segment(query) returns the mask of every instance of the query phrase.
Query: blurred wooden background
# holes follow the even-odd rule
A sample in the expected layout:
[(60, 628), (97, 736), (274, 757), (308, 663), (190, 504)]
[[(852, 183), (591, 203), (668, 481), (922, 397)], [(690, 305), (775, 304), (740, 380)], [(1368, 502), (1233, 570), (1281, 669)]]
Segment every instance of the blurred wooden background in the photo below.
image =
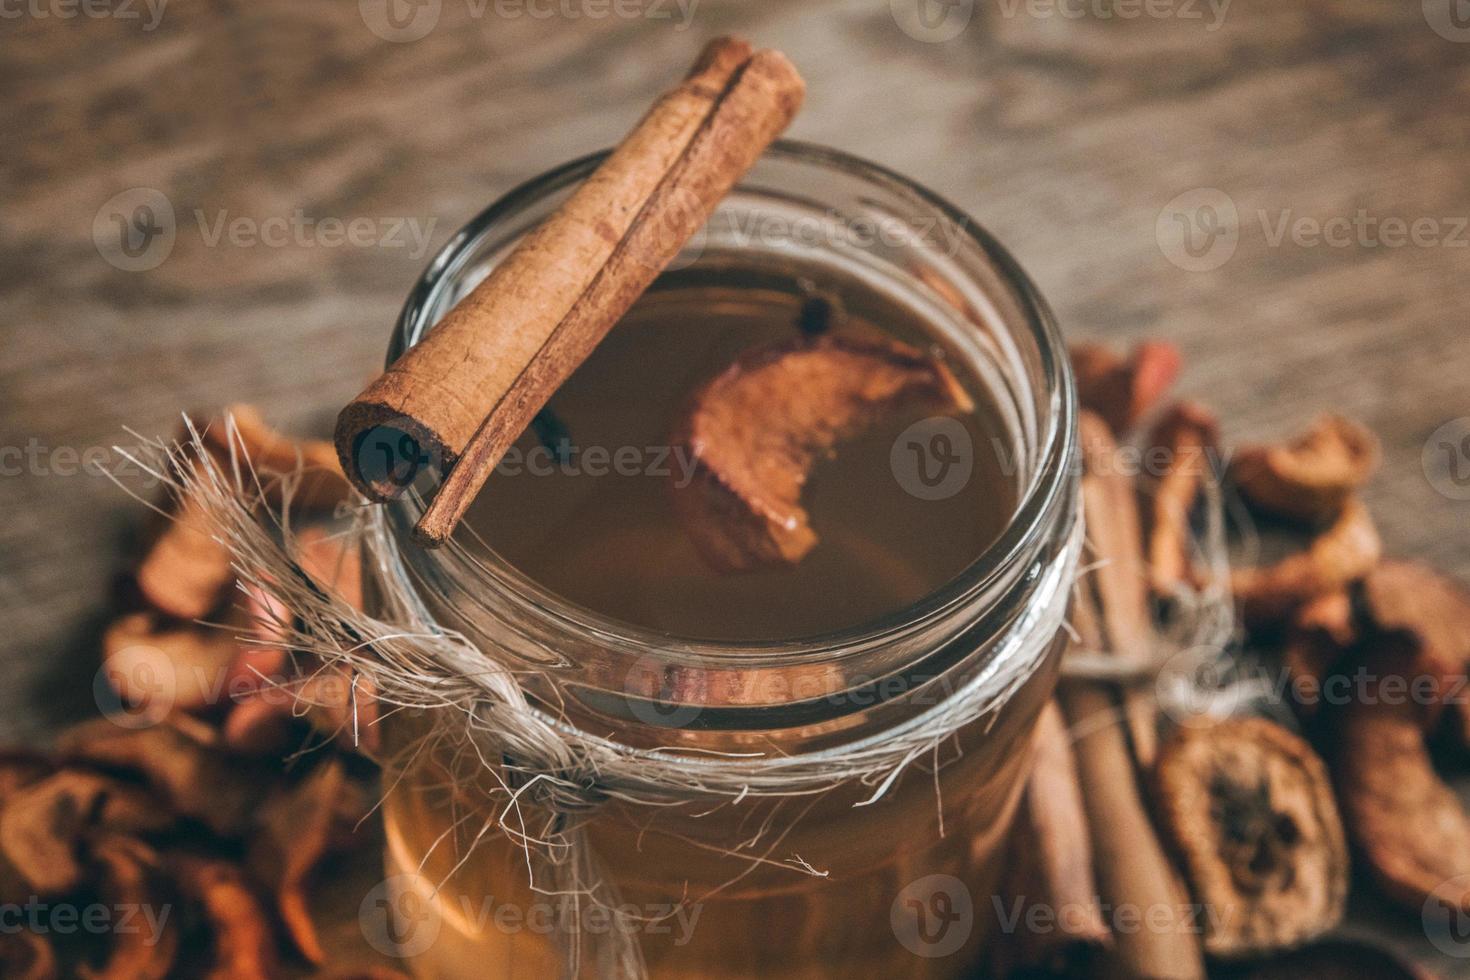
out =
[[(180, 410), (250, 399), (283, 426), (320, 429), (381, 362), (392, 317), (431, 253), (492, 198), (547, 167), (614, 141), (709, 35), (734, 31), (788, 51), (810, 82), (809, 102), (791, 135), (834, 145), (907, 173), (965, 208), (1013, 249), (1075, 337), (1169, 337), (1188, 354), (1186, 388), (1219, 408), (1232, 439), (1291, 433), (1328, 408), (1358, 415), (1385, 438), (1386, 463), (1369, 496), (1392, 552), (1423, 556), (1469, 580), (1470, 420), (1469, 384), (1470, 122), (1470, 33), (1440, 0), (1178, 0), (1143, 7), (1104, 0), (895, 0), (891, 3), (698, 0), (373, 0), (305, 3), (298, 0), (121, 0), (89, 9), (35, 3), (0, 23), (0, 179), (5, 189), (0, 222), (0, 626), (0, 737), (33, 736), (90, 710), (96, 639), (120, 553), (145, 513), (104, 478), (78, 471), (78, 459), (140, 433), (170, 433)], [(359, 219), (358, 242), (338, 242), (328, 224), (260, 242), (230, 232), (232, 220), (269, 233), (298, 213), (307, 221)], [(133, 257), (120, 250), (116, 218), (136, 215), (175, 230)]]

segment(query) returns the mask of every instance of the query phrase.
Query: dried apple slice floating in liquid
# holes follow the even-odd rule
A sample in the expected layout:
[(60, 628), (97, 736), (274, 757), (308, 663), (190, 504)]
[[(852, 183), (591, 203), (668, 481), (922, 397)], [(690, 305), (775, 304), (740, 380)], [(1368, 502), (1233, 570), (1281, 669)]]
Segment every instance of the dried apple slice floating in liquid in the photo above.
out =
[(675, 491), (676, 508), (694, 544), (710, 564), (726, 572), (797, 563), (816, 545), (817, 536), (799, 499), (817, 458), (870, 426), (882, 416), (903, 406), (924, 405), (954, 415), (973, 410), (973, 403), (952, 373), (938, 360), (913, 347), (890, 339), (826, 336), (760, 348), (747, 353), (696, 392), (675, 436), (675, 445), (685, 447), (696, 464), (694, 479)]

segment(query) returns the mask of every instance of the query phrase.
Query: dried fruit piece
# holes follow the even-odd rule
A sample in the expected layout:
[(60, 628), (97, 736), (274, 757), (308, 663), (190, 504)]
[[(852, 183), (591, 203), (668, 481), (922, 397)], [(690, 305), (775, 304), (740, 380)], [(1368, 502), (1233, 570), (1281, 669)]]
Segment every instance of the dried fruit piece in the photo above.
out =
[(296, 560), (302, 570), (321, 586), (337, 595), (355, 608), (361, 609), (363, 601), (360, 554), (357, 547), (319, 527), (311, 527), (296, 535)]
[(1423, 659), (1433, 662), (1442, 675), (1463, 677), (1470, 662), (1470, 591), (1426, 565), (1412, 562), (1392, 560), (1381, 563), (1362, 583), (1361, 600), (1365, 615), (1372, 628), (1381, 635), (1399, 635), (1413, 644)]
[(278, 755), (290, 747), (294, 734), (294, 715), (290, 708), (290, 694), (282, 689), (248, 694), (233, 705), (221, 728), (221, 736), (225, 745), (233, 751), (252, 756), (265, 757)]
[(1165, 342), (1146, 341), (1136, 345), (1128, 358), (1124, 359), (1105, 346), (1089, 343), (1072, 344), (1069, 350), (1082, 406), (1100, 416), (1120, 436), (1128, 433), (1161, 401), (1175, 382), (1182, 367), (1182, 358), (1177, 348)]
[(1283, 666), (1292, 687), (1292, 704), (1302, 718), (1312, 718), (1317, 714), (1325, 681), (1342, 661), (1357, 640), (1357, 634), (1352, 599), (1346, 589), (1325, 594), (1307, 602), (1294, 615), (1283, 648)]
[(7, 929), (0, 933), (0, 975), (10, 980), (55, 980), (59, 975), (57, 959), (49, 939), (27, 929)]
[(1335, 522), (1313, 539), (1305, 551), (1294, 554), (1269, 567), (1237, 569), (1232, 574), (1232, 588), (1249, 624), (1258, 625), (1280, 622), (1299, 606), (1319, 596), (1341, 590), (1366, 576), (1378, 562), (1382, 548), (1381, 541), (1366, 506), (1354, 497), (1343, 506)]
[(24, 748), (8, 748), (0, 751), (0, 804), (2, 804), (16, 792), (38, 781), (52, 772), (55, 768), (50, 761), (40, 754)]
[(1205, 920), (1204, 944), (1208, 952), (1223, 959), (1249, 956), (1301, 944), (1332, 929), (1343, 915), (1348, 885), (1348, 858), (1343, 831), (1325, 767), (1304, 741), (1264, 718), (1246, 718), (1179, 730), (1161, 754), (1155, 773), (1160, 822), (1177, 847), (1197, 900), (1217, 913)]
[(224, 752), (214, 728), (187, 716), (173, 715), (163, 723), (144, 729), (121, 729), (105, 719), (75, 727), (63, 736), (60, 743), (63, 760), (137, 775), (166, 799), (171, 808), (182, 816), (198, 820), (220, 836), (236, 836), (247, 824), (249, 815), (268, 786), (268, 770), (259, 763)]
[(1372, 876), (1389, 898), (1418, 914), (1432, 897), (1445, 908), (1470, 914), (1470, 816), (1452, 789), (1437, 775), (1425, 745), (1420, 708), (1404, 698), (1385, 697), (1379, 689), (1344, 707), (1333, 747), (1333, 771), (1347, 827)]
[(95, 823), (109, 784), (106, 779), (89, 773), (61, 771), (17, 792), (7, 799), (0, 813), (0, 852), (31, 889), (41, 896), (57, 895), (75, 889), (83, 881), (84, 871), (80, 858), (80, 846), (84, 835)]
[(938, 411), (962, 413), (972, 409), (969, 397), (945, 365), (913, 347), (885, 338), (823, 337), (759, 348), (746, 354), (697, 392), (673, 440), (687, 448), (696, 464), (693, 480), (675, 491), (675, 504), (689, 536), (706, 560), (720, 570), (735, 571), (798, 562), (818, 541), (799, 498), (815, 461), (841, 441), (859, 433), (883, 414), (905, 404), (929, 405)]
[(100, 868), (99, 896), (114, 909), (132, 909), (138, 922), (130, 928), (113, 929), (106, 962), (96, 969), (84, 965), (76, 971), (83, 980), (162, 980), (172, 968), (179, 944), (177, 920), (166, 915), (171, 904), (162, 888), (163, 878), (157, 856), (147, 845), (129, 837), (109, 836), (97, 842), (91, 855)]
[(167, 624), (147, 612), (126, 615), (115, 621), (103, 635), (104, 675), (126, 704), (142, 713), (156, 711), (160, 717), (171, 709), (198, 710), (215, 702), (225, 690), (231, 663), (238, 653), (238, 643), (228, 630), (188, 623)]
[(1212, 412), (1195, 402), (1181, 402), (1170, 409), (1155, 427), (1150, 437), (1148, 458), (1150, 469), (1161, 464), (1150, 507), (1149, 565), (1150, 583), (1157, 594), (1167, 596), (1177, 593), (1190, 581), (1190, 517), (1210, 465), (1209, 453), (1218, 447), (1219, 423)]
[(297, 440), (280, 433), (268, 425), (257, 408), (246, 404), (234, 404), (224, 410), (225, 418), (233, 417), (236, 441), (231, 439), (231, 430), (223, 418), (212, 421), (204, 430), (203, 441), (222, 467), (230, 467), (232, 447), (243, 449), (260, 488), (269, 502), (278, 505), (284, 502), (285, 491), (289, 486), (291, 505), (309, 510), (329, 511), (351, 496), (351, 487), (343, 473), (334, 445), (324, 440)]
[(1287, 518), (1316, 523), (1333, 520), (1354, 493), (1365, 484), (1379, 463), (1380, 451), (1377, 438), (1361, 424), (1341, 416), (1329, 415), (1319, 418), (1306, 434), (1285, 444), (1245, 447), (1237, 452), (1232, 467), (1233, 480), (1247, 500), (1263, 511)]
[(234, 578), (230, 552), (212, 536), (210, 523), (197, 499), (191, 495), (180, 501), (172, 518), (165, 526), (137, 570), (136, 582), (144, 598), (157, 610), (175, 618), (192, 620), (203, 618), (219, 605)]
[(292, 788), (279, 788), (257, 811), (257, 830), (251, 841), (248, 862), (252, 872), (275, 892), (278, 912), (298, 950), (312, 963), (320, 964), (326, 958), (307, 901), (308, 878), (328, 850), (339, 800), (345, 790), (345, 774), (340, 760), (329, 760)]
[(1309, 946), (1274, 959), (1251, 970), (1244, 980), (1299, 980), (1304, 977), (1320, 980), (1432, 980), (1432, 974), (1400, 959), (1389, 951), (1362, 943), (1340, 940), (1333, 940)]
[(181, 886), (200, 905), (213, 937), (213, 956), (205, 980), (271, 980), (282, 975), (276, 945), (266, 913), (239, 869), (228, 862), (182, 854), (175, 861), (176, 876)]
[[(339, 666), (332, 665), (313, 668), (298, 687), (298, 699), (307, 706), (307, 715), (317, 728), (336, 737), (343, 747), (371, 755), (379, 748), (378, 709), (372, 682), (367, 677)], [(297, 536), (297, 560), (302, 570), (322, 587), (356, 608), (362, 609), (363, 599), (359, 549), (314, 527)]]

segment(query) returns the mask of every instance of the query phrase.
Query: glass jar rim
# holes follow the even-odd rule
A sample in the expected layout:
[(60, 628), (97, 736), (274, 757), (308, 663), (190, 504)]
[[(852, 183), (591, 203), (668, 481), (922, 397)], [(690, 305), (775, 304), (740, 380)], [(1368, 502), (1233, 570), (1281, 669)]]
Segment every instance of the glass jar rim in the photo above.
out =
[[(1059, 509), (1066, 506), (1076, 442), (1076, 396), (1064, 342), (1055, 318), (1033, 282), (1008, 250), (966, 213), (943, 198), (886, 167), (823, 145), (780, 139), (767, 150), (764, 157), (835, 172), (919, 203), (976, 246), (1011, 291), (1039, 355), (1042, 399), (1049, 409), (1037, 455), (1039, 461), (1003, 532), (950, 581), (903, 608), (858, 625), (792, 640), (708, 640), (673, 635), (610, 617), (561, 597), (494, 555), (472, 561), (454, 540), (431, 554), (412, 543), (410, 531), (426, 503), (416, 490), (385, 506), (389, 524), (401, 550), (406, 547), (503, 589), (542, 617), (608, 647), (643, 653), (657, 651), (694, 665), (713, 667), (776, 665), (799, 653), (805, 658), (840, 657), (922, 631), (994, 585), (1040, 549)], [(583, 180), (611, 151), (601, 150), (567, 162), (519, 185), (476, 215), (440, 249), (412, 289), (396, 323), (386, 362), (391, 364), (432, 326), (431, 310), (460, 262), (496, 223), (538, 200)]]

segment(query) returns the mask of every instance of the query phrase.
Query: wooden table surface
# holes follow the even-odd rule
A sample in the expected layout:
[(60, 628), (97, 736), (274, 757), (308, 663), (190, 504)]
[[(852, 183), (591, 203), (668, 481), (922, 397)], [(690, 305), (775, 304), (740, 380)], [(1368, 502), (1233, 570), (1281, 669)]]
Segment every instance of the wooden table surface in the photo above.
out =
[[(380, 363), (392, 318), (429, 255), (488, 201), (546, 167), (613, 142), (709, 35), (734, 31), (789, 52), (810, 82), (809, 102), (791, 135), (836, 146), (909, 174), (967, 210), (1013, 249), (1074, 337), (1169, 337), (1187, 353), (1186, 388), (1220, 409), (1231, 439), (1287, 434), (1327, 408), (1355, 414), (1382, 434), (1387, 459), (1368, 496), (1392, 552), (1424, 557), (1470, 581), (1470, 440), (1470, 230), (1470, 113), (1470, 33), (1440, 0), (1115, 0), (896, 0), (892, 3), (693, 0), (391, 0), (316, 0), (100, 0), (96, 5), (14, 4), (1, 20), (0, 317), (5, 339), (0, 389), (0, 738), (32, 737), (91, 710), (97, 635), (121, 553), (144, 511), (78, 462), (130, 437), (171, 432), (179, 410), (254, 400), (282, 425), (321, 428)], [(121, 251), (117, 220), (148, 219), (161, 230), (137, 256)], [(330, 224), (358, 220), (353, 242)]]

